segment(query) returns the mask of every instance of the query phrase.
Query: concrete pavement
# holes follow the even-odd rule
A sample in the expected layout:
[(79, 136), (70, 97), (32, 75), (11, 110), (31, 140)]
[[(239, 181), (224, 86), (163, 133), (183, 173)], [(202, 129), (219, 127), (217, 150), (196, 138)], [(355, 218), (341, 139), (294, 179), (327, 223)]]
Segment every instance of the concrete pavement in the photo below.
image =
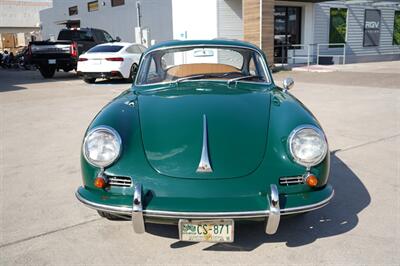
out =
[(327, 65), (309, 65), (311, 66), (303, 65), (295, 66), (291, 69), (294, 71), (309, 72), (323, 73), (332, 72), (341, 72), (364, 73), (369, 73), (373, 75), (378, 74), (400, 74), (400, 60), (395, 61), (375, 62), (349, 64), (341, 65), (343, 64)]
[(296, 83), (292, 93), (305, 103), (317, 117), (326, 131), (332, 153), (332, 161), (330, 181), (335, 187), (336, 195), (331, 204), (322, 209), (305, 215), (283, 220), (277, 234), (273, 236), (265, 236), (262, 224), (241, 224), (236, 229), (236, 242), (229, 244), (192, 243), (180, 242), (177, 238), (177, 227), (151, 224), (147, 227), (148, 233), (141, 235), (134, 235), (129, 221), (109, 221), (98, 217), (96, 212), (85, 207), (76, 200), (74, 194), (76, 187), (81, 184), (79, 156), (83, 134), (90, 121), (103, 105), (127, 88), (129, 84), (118, 82), (87, 85), (72, 74), (57, 74), (56, 79), (43, 80), (37, 72), (0, 70), (0, 184), (1, 214), (0, 265), (60, 265), (91, 264), (102, 265), (131, 264), (275, 264), (391, 265), (399, 265), (400, 185), (400, 76), (395, 73), (345, 72), (340, 76), (335, 76), (330, 73), (304, 73), (280, 72), (275, 75), (278, 82), (286, 76), (294, 76)]

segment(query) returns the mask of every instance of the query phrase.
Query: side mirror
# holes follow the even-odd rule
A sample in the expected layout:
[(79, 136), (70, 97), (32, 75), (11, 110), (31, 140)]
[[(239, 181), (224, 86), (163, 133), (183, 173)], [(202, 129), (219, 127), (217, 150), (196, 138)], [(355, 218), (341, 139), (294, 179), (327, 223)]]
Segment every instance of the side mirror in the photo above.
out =
[(291, 78), (287, 78), (283, 80), (283, 86), (284, 92), (285, 92), (291, 89), (294, 85), (294, 80)]
[(118, 42), (121, 42), (121, 39), (118, 35), (115, 40)]

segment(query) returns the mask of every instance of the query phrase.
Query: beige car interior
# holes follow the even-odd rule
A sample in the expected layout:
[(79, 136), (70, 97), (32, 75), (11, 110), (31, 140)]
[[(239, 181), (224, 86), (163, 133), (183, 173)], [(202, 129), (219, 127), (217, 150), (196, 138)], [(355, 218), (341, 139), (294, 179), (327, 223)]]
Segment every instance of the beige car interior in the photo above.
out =
[(195, 63), (193, 64), (184, 64), (172, 67), (167, 70), (167, 75), (172, 77), (172, 79), (174, 79), (189, 76), (203, 74), (222, 74), (226, 73), (235, 72), (239, 73), (242, 72), (238, 69), (232, 66), (223, 64), (209, 63)]

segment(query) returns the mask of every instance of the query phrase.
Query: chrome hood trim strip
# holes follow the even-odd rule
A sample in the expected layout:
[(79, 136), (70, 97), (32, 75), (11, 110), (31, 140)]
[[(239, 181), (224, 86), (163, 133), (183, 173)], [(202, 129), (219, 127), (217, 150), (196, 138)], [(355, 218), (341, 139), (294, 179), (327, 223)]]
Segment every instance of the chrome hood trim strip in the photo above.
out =
[(208, 137), (207, 122), (207, 118), (205, 114), (203, 114), (203, 140), (201, 158), (198, 167), (196, 171), (198, 173), (209, 173), (213, 172), (213, 170), (211, 166), (209, 158), (208, 145)]

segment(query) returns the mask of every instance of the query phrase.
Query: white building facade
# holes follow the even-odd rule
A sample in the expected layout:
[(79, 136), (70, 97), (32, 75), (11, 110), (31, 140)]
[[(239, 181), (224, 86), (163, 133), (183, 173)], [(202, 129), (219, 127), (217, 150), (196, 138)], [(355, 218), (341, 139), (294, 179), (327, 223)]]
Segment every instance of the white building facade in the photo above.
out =
[[(44, 39), (57, 38), (60, 29), (65, 28), (65, 24), (69, 21), (72, 25), (83, 28), (96, 28), (105, 30), (111, 34), (114, 38), (118, 36), (124, 41), (131, 42), (135, 42), (135, 29), (138, 25), (137, 10), (136, 0), (101, 0), (97, 1), (89, 0), (53, 0), (53, 7), (40, 12), (42, 35)], [(142, 0), (140, 3), (141, 24), (142, 28), (150, 29), (150, 38), (156, 41), (167, 40), (172, 39), (173, 34), (172, 29), (172, 4), (171, 0)]]
[(13, 49), (17, 47), (24, 46), (31, 40), (31, 37), (36, 37), (39, 35), (40, 27), (40, 23), (39, 12), (44, 9), (51, 7), (51, 0), (0, 0), (0, 49)]
[[(344, 0), (336, 1), (314, 0), (201, 0), (140, 0), (141, 12), (141, 27), (149, 30), (151, 39), (157, 42), (173, 39), (204, 39), (223, 38), (248, 40), (258, 45), (266, 42), (264, 49), (275, 63), (334, 63), (350, 63), (371, 61), (400, 60), (400, 0)], [(68, 1), (54, 0), (53, 8), (40, 12), (44, 37), (57, 36), (58, 32), (63, 26), (58, 24), (63, 21), (72, 20), (79, 21), (80, 27), (91, 27), (104, 29), (114, 36), (119, 36), (125, 41), (135, 42), (135, 29), (138, 25), (137, 18), (136, 0), (72, 0)], [(248, 33), (255, 28), (245, 24), (253, 17), (259, 20), (259, 33)], [(251, 9), (258, 3), (260, 11)], [(262, 7), (270, 8), (267, 13)], [(265, 14), (273, 18), (265, 19)], [(263, 42), (255, 43), (257, 38)], [(245, 9), (249, 4), (253, 7)], [(252, 34), (252, 38), (247, 37)]]

